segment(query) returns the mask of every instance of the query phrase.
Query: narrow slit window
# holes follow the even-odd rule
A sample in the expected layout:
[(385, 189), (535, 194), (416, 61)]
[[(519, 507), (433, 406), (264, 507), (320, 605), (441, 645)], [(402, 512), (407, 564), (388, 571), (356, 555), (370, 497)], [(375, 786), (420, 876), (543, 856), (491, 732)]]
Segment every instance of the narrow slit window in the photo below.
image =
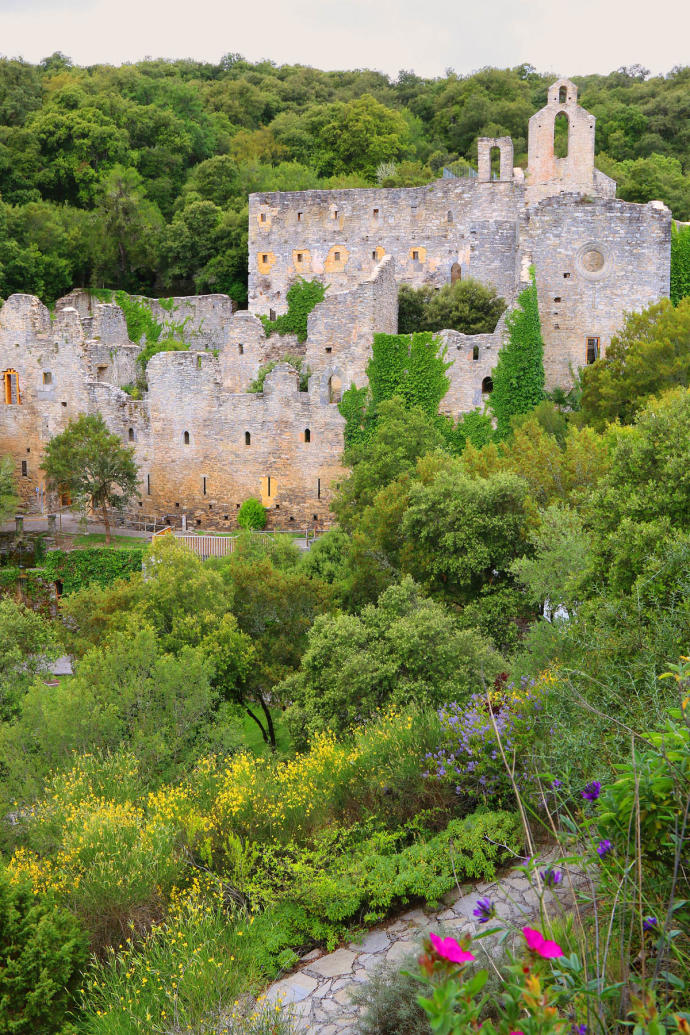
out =
[(251, 444), (251, 435), (249, 431), (245, 431), (245, 445), (248, 446)]
[(267, 218), (266, 213), (262, 212), (260, 216), (260, 221), (263, 223), (265, 223)]
[(413, 250), (412, 255), (412, 257), (414, 261), (418, 261), (419, 259), (419, 253), (417, 250)]
[(22, 461), (21, 464), (21, 473), (23, 477), (27, 477), (28, 475), (28, 465), (27, 461)]
[(303, 213), (300, 211), (298, 211), (297, 214), (297, 221), (302, 221), (302, 217)]
[(341, 254), (339, 251), (335, 251), (337, 252), (334, 252), (334, 260), (337, 262), (341, 261), (340, 260)]
[(134, 429), (130, 427), (128, 430), (128, 440), (131, 442), (135, 440), (135, 436)]
[(317, 479), (317, 498), (320, 499), (321, 497), (321, 478)]
[(379, 217), (379, 210), (378, 208), (374, 208), (373, 211), (373, 217), (374, 219), (378, 219)]
[(372, 259), (376, 260), (377, 258), (377, 253), (374, 249), (374, 251), (372, 251)]
[(147, 474), (146, 478), (147, 484), (147, 495), (151, 496), (151, 479), (150, 474)]
[(588, 337), (587, 340), (586, 361), (587, 365), (592, 365), (599, 358), (600, 350), (600, 341), (599, 337)]
[(190, 443), (190, 435), (188, 431), (183, 432), (183, 444), (185, 445), (189, 445)]
[(202, 490), (204, 497), (207, 493), (207, 478), (204, 476), (202, 479)]
[(473, 350), (472, 357), (473, 361), (478, 361), (479, 359), (479, 346), (475, 345), (474, 347), (473, 345)]
[(310, 429), (306, 428), (304, 432), (304, 442), (306, 443), (310, 443)]
[(337, 219), (338, 217), (338, 210), (336, 209), (337, 210), (333, 210), (333, 219)]
[(241, 356), (244, 352), (244, 347), (242, 343), (238, 344), (238, 352)]
[(52, 373), (49, 371), (45, 371), (43, 374), (43, 384), (47, 386), (52, 384)]
[(302, 263), (303, 261), (303, 253), (297, 253), (297, 261), (298, 263)]
[(269, 312), (269, 319), (272, 323), (276, 321), (276, 312), (274, 309), (270, 309)]

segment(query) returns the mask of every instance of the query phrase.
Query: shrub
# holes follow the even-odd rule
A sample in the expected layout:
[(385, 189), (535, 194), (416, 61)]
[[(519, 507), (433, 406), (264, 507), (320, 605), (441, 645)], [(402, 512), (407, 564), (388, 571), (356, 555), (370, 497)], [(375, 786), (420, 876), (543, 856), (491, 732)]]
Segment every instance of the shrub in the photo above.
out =
[(506, 306), (505, 301), (498, 296), (494, 288), (470, 278), (451, 284), (445, 284), (438, 290), (428, 285), (416, 289), (404, 284), (400, 286), (398, 295), (399, 313), (399, 333), (408, 333), (452, 329), (468, 335), (492, 333)]
[(72, 1007), (81, 969), (87, 963), (86, 939), (76, 920), (50, 896), (36, 895), (29, 882), (15, 879), (1, 866), (0, 872), (0, 1035), (51, 1035), (66, 1030), (63, 1026)]
[(308, 316), (317, 304), (324, 300), (327, 286), (317, 280), (307, 281), (301, 278), (288, 289), (286, 297), (288, 305), (288, 312), (272, 320), (262, 315), (261, 319), (267, 336), (277, 333), (282, 335), (287, 334), (295, 334), (300, 342), (306, 341)]
[(266, 510), (258, 499), (251, 497), (244, 501), (239, 510), (237, 517), (238, 524), (243, 528), (260, 530), (266, 527), (267, 519)]

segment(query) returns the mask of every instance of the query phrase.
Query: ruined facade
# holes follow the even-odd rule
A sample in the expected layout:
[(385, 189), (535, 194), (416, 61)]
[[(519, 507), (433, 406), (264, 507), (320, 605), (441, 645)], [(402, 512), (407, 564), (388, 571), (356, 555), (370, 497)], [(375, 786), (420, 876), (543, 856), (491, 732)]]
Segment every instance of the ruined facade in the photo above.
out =
[[(594, 167), (594, 118), (577, 104), (577, 89), (562, 79), (549, 89), (547, 105), (530, 119), (528, 170), (514, 169), (512, 141), (506, 137), (478, 141), (478, 175), (471, 179), (441, 179), (420, 188), (253, 194), (249, 207), (249, 312), (235, 312), (230, 298), (220, 295), (145, 301), (160, 324), (183, 326), (188, 352), (159, 353), (148, 363), (144, 397), (135, 400), (122, 389), (137, 379), (140, 345), (130, 342), (121, 308), (77, 290), (58, 302), (52, 316), (36, 297), (15, 294), (0, 308), (0, 364), (5, 402), (0, 407), (0, 453), (14, 456), (21, 493), (27, 503), (36, 502), (43, 480), (39, 467), (44, 444), (82, 412), (101, 412), (110, 428), (134, 447), (142, 481), (133, 513), (201, 527), (234, 528), (237, 509), (248, 496), (261, 497), (274, 528), (327, 524), (334, 485), (342, 475), (343, 419), (336, 404), (349, 384), (363, 385), (374, 333), (396, 333), (398, 283), (441, 285), (471, 276), (492, 286), (511, 304), (535, 267), (545, 350), (547, 386), (568, 385), (574, 370), (602, 355), (627, 311), (640, 310), (669, 292), (671, 216), (663, 203), (636, 205), (615, 199), (615, 183)], [(441, 332), (453, 365), (442, 409), (454, 417), (483, 403), (503, 337), (503, 319), (492, 334), (469, 336), (452, 331)], [(286, 291), (298, 277), (318, 278), (330, 285), (325, 298), (309, 315), (307, 341), (266, 333), (260, 318), (286, 312)], [(298, 372), (282, 362), (266, 377), (262, 393), (247, 392), (262, 365), (290, 353), (300, 355), (311, 372), (307, 391), (300, 391)], [(554, 132), (557, 118), (568, 120), (567, 155), (555, 155)]]

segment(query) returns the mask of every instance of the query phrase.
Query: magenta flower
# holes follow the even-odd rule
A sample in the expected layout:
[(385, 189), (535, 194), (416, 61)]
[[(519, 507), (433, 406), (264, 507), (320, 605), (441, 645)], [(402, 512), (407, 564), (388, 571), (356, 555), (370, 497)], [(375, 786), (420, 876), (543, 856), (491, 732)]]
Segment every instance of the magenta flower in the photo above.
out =
[(584, 790), (580, 793), (585, 800), (595, 801), (599, 798), (601, 791), (601, 784), (599, 781), (593, 780), (585, 786)]
[(467, 962), (474, 961), (475, 957), (470, 953), (463, 949), (456, 940), (451, 937), (442, 938), (432, 933), (431, 932), (430, 937), (431, 944), (438, 955), (450, 961), (461, 965)]
[(553, 958), (557, 958), (563, 955), (563, 950), (556, 942), (545, 939), (539, 931), (525, 926), (522, 930), (524, 936), (529, 950), (546, 959)]

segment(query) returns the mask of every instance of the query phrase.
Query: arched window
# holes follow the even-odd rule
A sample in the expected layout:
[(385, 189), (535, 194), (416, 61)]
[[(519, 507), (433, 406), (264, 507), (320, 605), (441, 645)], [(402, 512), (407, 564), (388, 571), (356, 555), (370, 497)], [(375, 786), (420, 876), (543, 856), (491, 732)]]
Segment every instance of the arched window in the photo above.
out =
[(487, 375), (482, 381), (481, 387), (482, 395), (486, 395), (490, 394), (493, 390), (493, 382), (491, 377)]
[(565, 104), (567, 100), (567, 89), (565, 86), (561, 86), (559, 90), (559, 96), (558, 100), (559, 104)]
[(565, 158), (568, 156), (569, 144), (569, 120), (568, 115), (564, 112), (559, 112), (554, 121), (554, 155), (558, 158)]
[(329, 403), (333, 404), (341, 402), (342, 397), (342, 379), (335, 374), (330, 377), (328, 384), (329, 390)]
[(304, 442), (306, 443), (310, 443), (310, 430), (311, 429), (307, 428), (304, 431)]
[(251, 436), (249, 431), (245, 431), (245, 445), (248, 446), (251, 444)]
[(183, 444), (185, 445), (189, 445), (190, 443), (190, 435), (188, 431), (184, 431), (183, 436)]
[(3, 371), (4, 393), (5, 404), (20, 404), (21, 402), (18, 379), (18, 375), (16, 371), (12, 369)]
[(134, 429), (130, 427), (128, 431), (128, 440), (131, 442), (135, 440), (135, 436)]
[(451, 268), (451, 284), (461, 281), (462, 277), (462, 271), (461, 264), (457, 262), (454, 262)]

